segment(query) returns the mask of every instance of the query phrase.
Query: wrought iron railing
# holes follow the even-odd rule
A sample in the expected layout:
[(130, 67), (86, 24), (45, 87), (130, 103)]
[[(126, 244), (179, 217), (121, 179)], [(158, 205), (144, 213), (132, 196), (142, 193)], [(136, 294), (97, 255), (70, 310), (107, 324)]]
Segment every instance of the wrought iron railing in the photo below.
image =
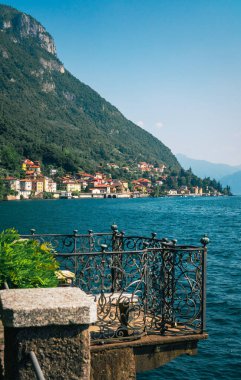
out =
[(79, 287), (89, 295), (97, 304), (98, 322), (90, 328), (93, 342), (100, 342), (119, 339), (134, 339), (146, 334), (174, 335), (179, 334), (183, 335), (201, 333), (205, 332), (206, 270), (207, 236), (201, 239), (202, 246), (198, 247), (177, 245), (177, 240), (158, 239), (154, 233), (150, 237), (126, 236), (124, 232), (118, 232), (117, 226), (113, 225), (111, 233), (94, 233), (90, 231), (86, 234), (80, 234), (76, 231), (71, 235), (49, 234), (37, 234), (33, 229), (31, 235), (22, 236), (51, 244), (62, 269), (66, 269), (75, 273), (74, 285)]

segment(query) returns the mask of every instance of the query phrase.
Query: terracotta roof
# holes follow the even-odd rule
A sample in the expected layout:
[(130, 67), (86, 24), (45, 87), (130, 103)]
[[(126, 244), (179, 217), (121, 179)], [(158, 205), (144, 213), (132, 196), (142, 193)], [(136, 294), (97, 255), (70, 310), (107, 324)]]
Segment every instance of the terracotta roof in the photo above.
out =
[(9, 176), (5, 178), (2, 178), (2, 180), (18, 180), (16, 178)]
[(139, 178), (138, 181), (138, 182), (142, 182), (151, 183), (151, 181), (147, 179), (143, 178)]
[(103, 188), (110, 187), (110, 185), (102, 184), (98, 184), (100, 185), (96, 185), (95, 188)]
[(22, 162), (25, 164), (29, 165), (33, 165), (34, 164), (31, 160), (27, 159), (26, 159)]
[(85, 177), (95, 177), (92, 175), (87, 173), (81, 172), (78, 173), (78, 174)]

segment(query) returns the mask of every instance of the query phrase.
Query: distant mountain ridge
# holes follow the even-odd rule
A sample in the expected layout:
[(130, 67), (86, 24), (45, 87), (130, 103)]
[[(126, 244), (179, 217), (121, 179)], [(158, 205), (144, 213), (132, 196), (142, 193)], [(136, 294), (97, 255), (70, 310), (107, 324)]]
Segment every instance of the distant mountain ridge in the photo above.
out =
[(223, 186), (229, 186), (234, 194), (241, 195), (241, 170), (230, 175), (224, 176), (220, 181)]
[(176, 157), (183, 168), (187, 170), (191, 167), (193, 172), (198, 176), (203, 177), (201, 178), (207, 177), (214, 178), (217, 180), (221, 180), (224, 176), (233, 174), (234, 173), (240, 170), (241, 170), (241, 165), (237, 166), (233, 166), (225, 164), (219, 163), (212, 163), (205, 160), (201, 160), (193, 159), (182, 154), (176, 154)]
[(67, 71), (57, 57), (55, 45), (53, 39), (41, 24), (30, 16), (4, 5), (0, 5), (0, 153), (0, 167), (11, 168), (15, 162), (24, 157), (42, 161), (45, 166), (51, 164), (73, 172), (81, 168), (88, 170), (95, 170), (100, 163), (114, 162), (120, 164), (143, 161), (151, 163), (164, 163), (170, 168), (179, 170), (180, 166), (176, 158), (172, 153), (169, 148), (149, 133), (125, 118), (118, 110), (88, 86), (79, 81)]
[(176, 154), (177, 159), (183, 168), (187, 170), (191, 167), (194, 174), (203, 178), (208, 177), (213, 178), (220, 181), (221, 185), (225, 187), (228, 186), (230, 187), (233, 194), (241, 194), (241, 165), (237, 166), (233, 166), (225, 164), (219, 164), (213, 163), (203, 160), (199, 160), (190, 158), (182, 154)]

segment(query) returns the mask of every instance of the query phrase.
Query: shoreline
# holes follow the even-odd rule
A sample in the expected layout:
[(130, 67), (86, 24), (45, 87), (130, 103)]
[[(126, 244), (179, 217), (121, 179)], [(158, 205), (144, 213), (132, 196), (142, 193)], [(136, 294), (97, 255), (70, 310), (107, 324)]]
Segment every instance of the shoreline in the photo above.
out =
[(131, 195), (127, 194), (82, 194), (84, 195), (70, 197), (48, 198), (36, 198), (26, 199), (28, 198), (21, 199), (17, 199), (13, 196), (12, 195), (10, 199), (4, 199), (0, 200), (0, 202), (24, 201), (43, 201), (50, 200), (54, 201), (59, 200), (68, 200), (95, 199), (130, 199), (153, 198), (206, 198), (221, 197), (228, 196), (226, 197), (233, 196), (238, 196), (238, 194), (227, 195), (221, 194), (201, 194), (203, 195), (195, 194), (190, 194), (186, 195), (180, 194), (175, 194), (171, 195), (169, 194), (165, 195), (161, 195), (156, 197), (151, 196), (147, 194), (137, 194), (133, 196), (131, 193)]

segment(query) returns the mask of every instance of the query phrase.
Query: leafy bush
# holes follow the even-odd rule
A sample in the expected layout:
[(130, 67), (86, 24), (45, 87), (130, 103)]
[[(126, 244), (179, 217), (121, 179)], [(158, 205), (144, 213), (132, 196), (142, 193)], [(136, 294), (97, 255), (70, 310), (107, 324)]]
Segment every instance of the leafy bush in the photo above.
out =
[(53, 256), (50, 245), (45, 243), (41, 244), (34, 240), (22, 239), (20, 237), (16, 230), (12, 229), (8, 229), (0, 233), (0, 288), (3, 287), (4, 282), (6, 281), (10, 288), (23, 288), (46, 287), (54, 287), (58, 285), (58, 280), (54, 272), (60, 267)]

